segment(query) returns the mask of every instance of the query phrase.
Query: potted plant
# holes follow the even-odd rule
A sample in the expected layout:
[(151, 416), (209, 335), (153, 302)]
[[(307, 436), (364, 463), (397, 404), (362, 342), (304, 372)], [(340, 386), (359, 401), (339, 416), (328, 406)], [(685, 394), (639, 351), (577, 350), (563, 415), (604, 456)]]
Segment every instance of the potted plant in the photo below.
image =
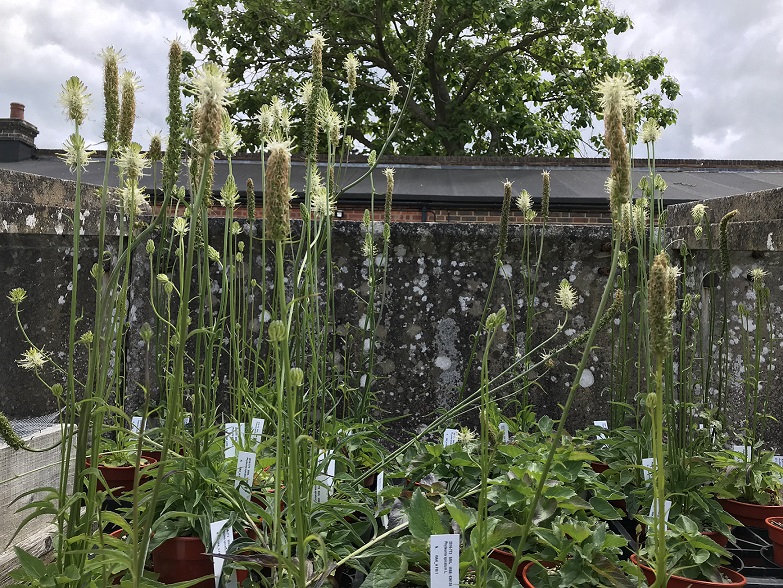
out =
[[(697, 524), (686, 516), (679, 516), (675, 523), (667, 523), (665, 542), (665, 568), (667, 576), (667, 583), (663, 584), (669, 588), (704, 588), (716, 586), (738, 588), (745, 585), (747, 581), (742, 575), (724, 566), (729, 555), (726, 550), (701, 532)], [(661, 568), (655, 565), (655, 560), (659, 552), (656, 546), (657, 537), (652, 533), (648, 538), (645, 546), (639, 553), (631, 555), (631, 561), (640, 566), (648, 582), (652, 586), (656, 581), (656, 570)], [(640, 517), (649, 524), (654, 523), (650, 517)]]

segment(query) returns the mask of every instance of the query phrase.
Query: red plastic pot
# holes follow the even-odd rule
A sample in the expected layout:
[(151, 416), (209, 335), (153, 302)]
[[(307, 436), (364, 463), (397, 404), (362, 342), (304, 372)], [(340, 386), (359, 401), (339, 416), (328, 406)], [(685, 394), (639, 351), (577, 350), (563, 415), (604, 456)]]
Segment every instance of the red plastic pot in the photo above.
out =
[(521, 568), (521, 579), (519, 571), (517, 575), (524, 588), (536, 588), (529, 576), (537, 566), (541, 566), (548, 568), (554, 568), (557, 564), (550, 562), (545, 562), (529, 561)]
[(783, 517), (783, 506), (766, 506), (727, 499), (717, 499), (726, 512), (732, 515), (746, 526), (761, 529), (766, 529), (765, 520), (770, 517)]
[(773, 558), (776, 564), (783, 567), (783, 525), (783, 517), (770, 517), (765, 520), (765, 524), (767, 529), (770, 542), (773, 544)]
[[(718, 569), (729, 581), (728, 583), (717, 583), (699, 580), (695, 580), (678, 576), (672, 575), (667, 583), (667, 588), (711, 588), (715, 587), (724, 588), (737, 588), (744, 587), (747, 583), (747, 579), (739, 573), (724, 567)], [(638, 561), (636, 554), (631, 554), (630, 559), (635, 565), (639, 566), (644, 574), (648, 584), (651, 585), (655, 582), (656, 576), (654, 570)]]
[(590, 462), (590, 466), (593, 470), (594, 472), (599, 474), (608, 470), (609, 469), (609, 465), (603, 462)]
[(197, 537), (174, 537), (165, 541), (152, 552), (153, 567), (155, 572), (159, 574), (159, 581), (166, 584), (192, 580), (206, 576), (210, 578), (194, 584), (192, 588), (214, 588), (214, 570), (212, 557), (205, 555), (206, 549), (201, 539)]

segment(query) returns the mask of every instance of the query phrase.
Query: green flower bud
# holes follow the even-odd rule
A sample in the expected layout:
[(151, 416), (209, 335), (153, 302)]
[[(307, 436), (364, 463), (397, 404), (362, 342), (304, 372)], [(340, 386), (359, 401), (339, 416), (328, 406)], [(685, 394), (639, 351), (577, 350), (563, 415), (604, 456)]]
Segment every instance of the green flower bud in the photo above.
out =
[(149, 239), (146, 244), (146, 253), (149, 255), (153, 255), (155, 251), (156, 247), (154, 241), (151, 239)]
[(285, 340), (287, 336), (286, 330), (286, 326), (284, 322), (280, 320), (273, 320), (270, 324), (268, 328), (268, 337), (270, 342), (281, 342)]
[(304, 381), (304, 374), (303, 369), (296, 367), (290, 369), (289, 374), (290, 379), (291, 383), (294, 388), (298, 388), (302, 386)]

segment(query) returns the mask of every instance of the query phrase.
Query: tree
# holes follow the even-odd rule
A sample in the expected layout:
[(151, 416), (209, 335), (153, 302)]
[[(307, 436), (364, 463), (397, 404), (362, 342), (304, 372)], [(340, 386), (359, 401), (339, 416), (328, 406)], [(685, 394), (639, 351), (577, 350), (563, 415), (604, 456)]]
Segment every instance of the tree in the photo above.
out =
[[(309, 74), (308, 34), (317, 29), (328, 39), (324, 57), (324, 84), (336, 106), (344, 111), (348, 95), (342, 64), (350, 52), (363, 63), (351, 108), (350, 135), (367, 149), (377, 149), (412, 80), (412, 94), (393, 146), (395, 153), (441, 155), (475, 154), (571, 156), (583, 144), (582, 130), (592, 129), (593, 113), (599, 110), (594, 85), (608, 73), (628, 72), (638, 93), (645, 92), (637, 115), (656, 118), (662, 127), (676, 122), (676, 110), (663, 103), (677, 97), (680, 88), (674, 79), (664, 75), (665, 59), (659, 55), (625, 59), (608, 54), (606, 36), (627, 31), (632, 25), (630, 19), (603, 6), (600, 0), (435, 0), (421, 66), (412, 76), (411, 68), (416, 39), (416, 11), (420, 3), (409, 0), (196, 0), (184, 13), (199, 51), (228, 69), (229, 75), (241, 84), (232, 112), (241, 123), (246, 144), (257, 145), (252, 116), (275, 95), (289, 103), (295, 101), (298, 87)], [(392, 82), (401, 89), (393, 103), (388, 95)], [(650, 90), (654, 80), (658, 80), (659, 92)], [(600, 147), (597, 137), (591, 138), (592, 145)]]

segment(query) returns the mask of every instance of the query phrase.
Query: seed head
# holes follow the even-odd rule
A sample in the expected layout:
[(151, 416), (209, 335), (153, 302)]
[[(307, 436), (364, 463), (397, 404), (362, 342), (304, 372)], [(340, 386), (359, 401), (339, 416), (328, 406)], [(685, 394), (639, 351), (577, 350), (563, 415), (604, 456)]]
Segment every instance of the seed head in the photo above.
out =
[[(255, 221), (255, 206), (256, 204), (255, 199), (254, 184), (252, 179), (248, 177), (246, 185), (247, 219), (251, 221), (251, 222)], [(252, 230), (252, 224), (251, 227)]]
[(398, 83), (394, 80), (389, 81), (388, 90), (389, 97), (393, 100), (398, 94), (400, 89)]
[(517, 208), (521, 211), (526, 215), (528, 211), (532, 209), (532, 197), (527, 190), (523, 189), (515, 200)]
[(266, 168), (266, 195), (264, 216), (267, 220), (266, 225), (267, 238), (277, 241), (286, 240), (290, 234), (290, 203), (291, 195), (289, 186), (291, 153), (290, 152), (290, 142), (273, 141), (268, 146), (269, 155)]
[(571, 285), (567, 279), (563, 279), (559, 284), (555, 299), (558, 304), (567, 311), (571, 310), (576, 306), (577, 300), (577, 292)]
[(163, 139), (160, 132), (155, 132), (150, 137), (150, 141), (149, 148), (146, 155), (149, 160), (153, 162), (162, 161), (163, 157)]
[(136, 115), (136, 92), (142, 89), (139, 79), (133, 71), (124, 71), (120, 77), (120, 83), (121, 101), (118, 138), (118, 146), (126, 146), (131, 144)]
[(346, 57), (344, 64), (347, 78), (348, 88), (351, 93), (355, 90), (357, 83), (357, 73), (359, 65), (359, 62), (353, 53), (349, 53)]
[(119, 121), (119, 65), (122, 61), (123, 57), (120, 52), (109, 46), (101, 51), (100, 56), (103, 62), (103, 75), (104, 93), (105, 119), (103, 138), (109, 147), (113, 145), (117, 138), (117, 133)]
[(738, 210), (733, 210), (723, 216), (719, 224), (719, 244), (721, 264), (722, 273), (727, 274), (731, 268), (729, 256), (728, 237), (728, 223), (738, 214)]
[(176, 217), (173, 222), (172, 228), (174, 232), (177, 236), (182, 237), (188, 232), (188, 221), (183, 217)]
[(16, 433), (6, 415), (0, 412), (0, 437), (12, 450), (17, 451), (25, 446), (23, 439)]
[(542, 172), (542, 208), (541, 213), (544, 221), (547, 221), (549, 216), (550, 192), (551, 192), (550, 179), (550, 172), (546, 170)]
[(224, 111), (223, 113), (220, 137), (218, 144), (218, 150), (220, 151), (228, 157), (235, 155), (238, 151), (242, 143), (239, 135), (227, 112)]
[(648, 304), (650, 325), (651, 347), (654, 357), (665, 358), (672, 350), (672, 316), (674, 309), (673, 305), (675, 296), (672, 290), (672, 282), (668, 256), (664, 253), (659, 253), (655, 258), (650, 273), (650, 277), (648, 285), (649, 300)]
[(385, 176), (387, 184), (385, 197), (384, 214), (384, 220), (385, 226), (389, 226), (391, 221), (391, 214), (393, 197), (394, 187), (394, 168), (386, 167), (383, 172)]
[(141, 151), (141, 146), (137, 143), (130, 143), (130, 144), (120, 147), (116, 163), (120, 171), (122, 176), (135, 183), (144, 175), (143, 171), (151, 165), (146, 156)]
[(697, 203), (699, 204), (694, 205), (691, 211), (691, 215), (694, 223), (698, 225), (702, 223), (703, 219), (705, 218), (708, 207), (701, 203)]
[(74, 121), (76, 125), (81, 125), (86, 118), (88, 109), (91, 99), (86, 87), (78, 77), (73, 76), (63, 84), (59, 100), (64, 109), (67, 120)]
[(47, 355), (43, 351), (33, 347), (32, 347), (23, 353), (21, 359), (16, 360), (17, 364), (24, 369), (37, 372), (39, 370), (46, 364), (49, 359)]
[(22, 288), (17, 287), (12, 289), (9, 293), (8, 298), (14, 305), (18, 305), (26, 299), (27, 295), (26, 291)]
[(508, 227), (512, 196), (512, 183), (507, 178), (503, 184), (504, 194), (501, 212), (499, 232), (498, 243), (496, 257), (498, 260), (502, 258), (505, 253), (508, 235)]
[(658, 141), (661, 136), (661, 129), (655, 119), (648, 119), (642, 126), (641, 140), (645, 143), (653, 143)]
[(66, 163), (73, 174), (79, 168), (85, 169), (90, 162), (90, 157), (94, 152), (87, 152), (85, 141), (83, 137), (76, 133), (72, 133), (63, 146), (65, 152), (58, 154), (58, 157)]
[(239, 198), (238, 188), (237, 188), (233, 174), (229, 174), (224, 185), (221, 189), (219, 203), (222, 206), (228, 210), (234, 210), (238, 204)]

